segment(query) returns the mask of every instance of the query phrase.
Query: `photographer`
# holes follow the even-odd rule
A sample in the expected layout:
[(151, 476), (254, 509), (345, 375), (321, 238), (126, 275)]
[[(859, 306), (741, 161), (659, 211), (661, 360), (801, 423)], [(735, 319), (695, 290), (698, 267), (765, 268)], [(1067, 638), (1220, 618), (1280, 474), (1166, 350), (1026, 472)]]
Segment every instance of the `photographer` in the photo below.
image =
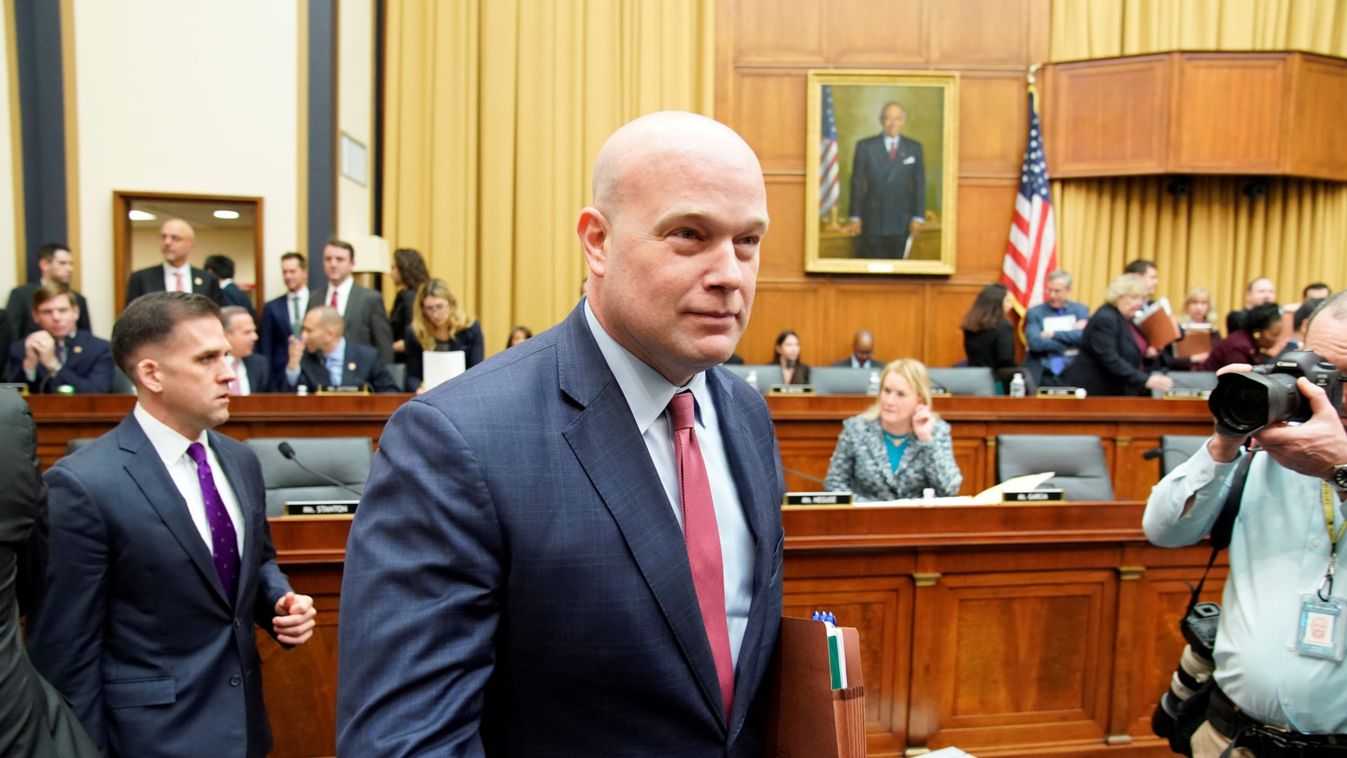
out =
[[(1347, 439), (1339, 394), (1336, 407), (1324, 389), (1301, 377), (1294, 383), (1301, 396), (1284, 398), (1308, 406), (1309, 419), (1301, 424), (1268, 423), (1247, 438), (1218, 423), (1216, 434), (1191, 459), (1171, 472), (1152, 490), (1143, 519), (1145, 534), (1158, 546), (1194, 545), (1210, 532), (1220, 512), (1245, 441), (1256, 442), (1229, 548), (1229, 568), (1214, 651), (1216, 689), (1212, 694), (1206, 722), (1192, 736), (1193, 756), (1217, 758), (1234, 742), (1233, 756), (1347, 755), (1347, 666), (1343, 662), (1343, 628), (1347, 621), (1347, 579), (1333, 583), (1334, 562), (1339, 560), (1347, 518)], [(1325, 302), (1309, 323), (1305, 347), (1342, 372), (1347, 371), (1347, 298), (1341, 293)], [(1256, 396), (1245, 394), (1231, 412), (1243, 415)], [(1238, 363), (1222, 370), (1222, 374), (1252, 369)], [(1269, 406), (1277, 408), (1275, 392), (1268, 390)], [(1331, 384), (1341, 379), (1325, 366)]]

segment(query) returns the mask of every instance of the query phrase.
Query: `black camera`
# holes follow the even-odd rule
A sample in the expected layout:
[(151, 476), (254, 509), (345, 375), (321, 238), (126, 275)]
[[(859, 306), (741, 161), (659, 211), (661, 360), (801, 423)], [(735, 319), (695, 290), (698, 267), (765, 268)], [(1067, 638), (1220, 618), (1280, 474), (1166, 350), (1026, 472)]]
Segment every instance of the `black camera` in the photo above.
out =
[(1334, 408), (1341, 411), (1343, 375), (1332, 364), (1310, 351), (1290, 351), (1277, 358), (1273, 363), (1255, 367), (1248, 373), (1230, 373), (1219, 376), (1217, 386), (1209, 398), (1209, 407), (1222, 433), (1244, 436), (1253, 434), (1272, 424), (1283, 421), (1306, 421), (1310, 416), (1309, 402), (1296, 388), (1296, 379), (1302, 376), (1324, 389)]
[(1163, 694), (1152, 715), (1152, 730), (1156, 735), (1169, 741), (1173, 752), (1191, 756), (1190, 737), (1205, 719), (1211, 692), (1209, 684), (1214, 669), (1213, 650), (1220, 618), (1220, 607), (1217, 603), (1203, 602), (1195, 605), (1179, 624), (1186, 643), (1179, 664), (1171, 678), (1170, 688)]

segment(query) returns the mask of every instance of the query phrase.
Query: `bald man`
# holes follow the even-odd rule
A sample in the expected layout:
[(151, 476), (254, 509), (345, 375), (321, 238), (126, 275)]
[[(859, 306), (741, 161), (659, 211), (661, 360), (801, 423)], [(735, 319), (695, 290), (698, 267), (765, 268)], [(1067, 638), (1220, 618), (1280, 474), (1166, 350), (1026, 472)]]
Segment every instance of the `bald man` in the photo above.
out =
[(129, 304), (138, 297), (149, 292), (176, 291), (203, 294), (219, 304), (222, 297), (218, 282), (214, 275), (204, 270), (191, 266), (189, 258), (195, 249), (195, 235), (193, 227), (184, 220), (175, 218), (165, 221), (160, 230), (160, 250), (163, 257), (162, 264), (138, 270), (132, 273), (126, 287), (125, 306)]
[(585, 296), (564, 322), (403, 405), (387, 424), (347, 547), (341, 628), (338, 755), (571, 756), (761, 756), (768, 706), (763, 681), (780, 627), (782, 535), (779, 507), (784, 488), (770, 417), (759, 394), (722, 367), (748, 324), (768, 214), (761, 165), (745, 141), (722, 124), (694, 114), (665, 112), (642, 117), (615, 132), (601, 150), (594, 170), (594, 205), (580, 211), (576, 227), (588, 269)]

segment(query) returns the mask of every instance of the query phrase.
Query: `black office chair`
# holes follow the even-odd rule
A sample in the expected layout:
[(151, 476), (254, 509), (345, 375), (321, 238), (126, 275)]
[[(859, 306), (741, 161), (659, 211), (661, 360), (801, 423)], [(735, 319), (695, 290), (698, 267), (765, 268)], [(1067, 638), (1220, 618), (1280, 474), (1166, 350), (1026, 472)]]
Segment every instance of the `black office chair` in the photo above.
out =
[(1161, 476), (1166, 475), (1175, 468), (1191, 458), (1210, 437), (1206, 435), (1162, 435), (1161, 440)]
[(1069, 501), (1110, 501), (1114, 499), (1114, 491), (1100, 438), (1094, 435), (998, 435), (997, 440), (997, 481), (1001, 482), (1019, 476), (1050, 471), (1056, 473), (1040, 487), (1062, 489), (1064, 498)]
[(110, 390), (110, 394), (136, 394), (135, 386), (126, 374), (118, 367), (114, 366)]
[[(364, 437), (322, 438), (297, 438), (251, 438), (244, 441), (257, 455), (261, 463), (265, 486), (268, 516), (281, 515), (287, 501), (322, 500), (357, 500), (369, 476), (372, 460), (372, 439)], [(289, 443), (299, 463), (284, 456), (279, 450), (282, 442)], [(300, 464), (336, 480), (351, 488), (337, 486), (324, 477), (305, 470)]]
[(406, 364), (398, 363), (391, 363), (386, 365), (387, 370), (400, 391), (415, 392), (416, 388), (407, 388), (407, 369)]
[(928, 373), (936, 391), (942, 388), (951, 395), (986, 396), (996, 396), (996, 382), (992, 369), (984, 367), (954, 367), (952, 368), (929, 368)]

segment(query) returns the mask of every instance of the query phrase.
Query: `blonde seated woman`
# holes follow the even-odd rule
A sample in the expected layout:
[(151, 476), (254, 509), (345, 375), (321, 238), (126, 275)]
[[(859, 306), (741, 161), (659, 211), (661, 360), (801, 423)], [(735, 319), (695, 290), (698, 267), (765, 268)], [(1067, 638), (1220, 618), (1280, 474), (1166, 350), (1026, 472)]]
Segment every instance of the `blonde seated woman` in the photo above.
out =
[(460, 350), (465, 353), (465, 369), (470, 369), (482, 361), (484, 353), (483, 338), (479, 322), (467, 315), (443, 280), (434, 277), (420, 287), (417, 293), (411, 324), (405, 332), (407, 379), (406, 391), (420, 393), (424, 372), (424, 351), (442, 352)]
[(879, 501), (920, 497), (926, 488), (933, 489), (937, 497), (955, 496), (962, 483), (962, 475), (953, 456), (950, 427), (931, 410), (931, 383), (925, 366), (915, 359), (898, 359), (883, 367), (880, 379), (880, 394), (874, 404), (864, 412), (845, 421), (829, 466), (824, 486), (830, 491), (851, 491), (858, 501)]

